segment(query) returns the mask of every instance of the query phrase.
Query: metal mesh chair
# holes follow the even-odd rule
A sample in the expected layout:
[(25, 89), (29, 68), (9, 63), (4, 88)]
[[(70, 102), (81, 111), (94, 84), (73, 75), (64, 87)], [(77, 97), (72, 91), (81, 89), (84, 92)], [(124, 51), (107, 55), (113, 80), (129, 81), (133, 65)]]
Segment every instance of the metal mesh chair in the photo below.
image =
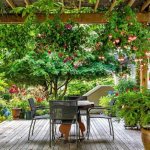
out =
[(87, 96), (69, 96), (68, 95), (67, 100), (87, 100)]
[(28, 100), (31, 111), (31, 118), (32, 118), (29, 130), (28, 139), (29, 141), (30, 139), (30, 135), (32, 130), (32, 136), (34, 132), (34, 128), (35, 126), (36, 120), (45, 119), (49, 119), (50, 116), (48, 114), (44, 115), (40, 115), (40, 116), (36, 114), (36, 111), (39, 110), (49, 109), (50, 108), (46, 108), (41, 106), (36, 106), (33, 98), (32, 98), (28, 99)]
[(114, 141), (114, 133), (112, 121), (112, 117), (108, 115), (105, 115), (104, 111), (110, 111), (110, 109), (109, 108), (105, 108), (100, 106), (95, 106), (89, 109), (88, 122), (87, 136), (89, 140), (90, 128), (90, 120), (95, 118), (106, 119), (108, 120), (109, 127), (110, 131), (110, 135), (112, 135)]
[(54, 100), (56, 101), (51, 101), (49, 102), (50, 108), (50, 117), (51, 115), (50, 122), (50, 146), (52, 146), (53, 142), (55, 139), (55, 125), (59, 124), (62, 125), (68, 125), (75, 124), (76, 126), (76, 141), (78, 144), (78, 134), (80, 134), (79, 132), (78, 121), (77, 123), (78, 119), (78, 110), (77, 101), (66, 101), (58, 100), (60, 101)]

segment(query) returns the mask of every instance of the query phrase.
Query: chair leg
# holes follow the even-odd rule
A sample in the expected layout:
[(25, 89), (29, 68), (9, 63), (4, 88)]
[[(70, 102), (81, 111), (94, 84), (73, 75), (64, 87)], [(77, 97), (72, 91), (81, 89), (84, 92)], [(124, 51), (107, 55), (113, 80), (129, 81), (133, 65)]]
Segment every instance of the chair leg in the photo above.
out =
[(110, 132), (110, 135), (112, 135), (112, 132), (111, 121), (109, 118), (108, 120)]
[(79, 130), (80, 133), (80, 129), (78, 129), (78, 127), (78, 122), (76, 122), (76, 145), (78, 148), (78, 130)]
[(35, 118), (32, 131), (32, 136), (34, 132), (35, 122), (36, 124), (36, 119)]
[(89, 139), (90, 129), (90, 118), (88, 118), (88, 122), (87, 135), (87, 139)]
[(112, 121), (112, 119), (110, 119), (111, 128), (113, 139), (114, 141), (114, 131)]
[(51, 125), (51, 118), (49, 123), (50, 123), (49, 129), (50, 139), (50, 144), (49, 142), (51, 148), (52, 144), (52, 139), (51, 135), (52, 137)]
[(33, 122), (33, 119), (32, 119), (29, 130), (28, 139), (29, 141), (30, 139), (30, 135)]

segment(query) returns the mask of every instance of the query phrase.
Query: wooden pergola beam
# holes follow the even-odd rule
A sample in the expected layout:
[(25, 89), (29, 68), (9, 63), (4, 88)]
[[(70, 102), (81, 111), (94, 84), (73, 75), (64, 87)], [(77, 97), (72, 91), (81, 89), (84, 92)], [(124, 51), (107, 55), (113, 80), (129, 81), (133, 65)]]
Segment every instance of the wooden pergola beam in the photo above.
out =
[(79, 0), (79, 9), (78, 7), (79, 11), (81, 8), (82, 0)]
[(29, 0), (24, 0), (24, 1), (26, 5), (26, 6), (30, 5), (30, 4)]
[(94, 11), (95, 13), (97, 9), (99, 4), (100, 0), (97, 0), (95, 6)]
[(131, 0), (128, 2), (128, 6), (130, 6), (131, 7), (135, 1), (136, 0)]
[[(106, 19), (105, 13), (87, 13), (85, 14), (61, 14), (60, 17), (63, 22), (67, 22), (66, 21), (71, 19), (73, 21), (83, 24), (89, 24), (94, 23), (92, 24), (106, 23), (107, 21), (107, 17)], [(7, 23), (5, 24), (14, 23), (23, 23), (25, 21), (25, 17), (20, 16), (18, 15), (10, 14), (8, 15), (0, 15), (0, 23)], [(150, 23), (150, 12), (146, 13), (139, 13), (135, 14), (137, 15), (137, 20), (142, 23)], [(42, 22), (43, 21), (46, 19), (45, 15), (39, 14), (37, 16), (38, 20)], [(49, 19), (54, 19), (54, 15), (49, 15)]]
[(148, 1), (145, 1), (143, 5), (142, 4), (141, 12), (145, 10), (147, 6), (148, 7), (150, 4), (150, 0), (146, 0)]
[(15, 5), (13, 1), (11, 0), (6, 0), (7, 3), (12, 9), (15, 8)]
[(64, 0), (61, 0), (62, 5), (61, 12), (62, 14), (64, 11)]
[(109, 10), (110, 11), (112, 11), (115, 6), (116, 6), (117, 0), (113, 0), (113, 2), (112, 2), (110, 7)]

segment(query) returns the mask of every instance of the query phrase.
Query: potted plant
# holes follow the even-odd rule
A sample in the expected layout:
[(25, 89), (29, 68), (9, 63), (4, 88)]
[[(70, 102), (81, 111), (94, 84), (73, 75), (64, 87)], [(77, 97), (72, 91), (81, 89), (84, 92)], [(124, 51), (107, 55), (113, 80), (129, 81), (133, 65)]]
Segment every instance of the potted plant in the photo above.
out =
[(126, 123), (130, 126), (136, 125), (140, 125), (142, 134), (142, 139), (145, 150), (149, 150), (150, 148), (150, 144), (149, 146), (150, 140), (150, 91), (141, 91), (143, 92), (137, 91), (128, 91), (130, 92), (123, 93), (119, 95), (115, 103), (114, 107), (117, 113), (118, 114), (116, 114), (119, 119), (124, 119)]
[(14, 120), (17, 119), (21, 118), (20, 117), (21, 111), (21, 100), (16, 97), (14, 97), (10, 102), (10, 106), (12, 109), (12, 115)]

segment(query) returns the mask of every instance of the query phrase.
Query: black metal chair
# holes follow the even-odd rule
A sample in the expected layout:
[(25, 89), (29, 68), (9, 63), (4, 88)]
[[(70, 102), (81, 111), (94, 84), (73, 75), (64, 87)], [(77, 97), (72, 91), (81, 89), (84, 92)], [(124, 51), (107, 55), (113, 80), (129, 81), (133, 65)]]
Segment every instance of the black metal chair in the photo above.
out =
[(67, 100), (87, 100), (87, 96), (69, 96), (68, 95)]
[(59, 124), (62, 125), (75, 124), (76, 126), (76, 142), (78, 146), (78, 134), (81, 134), (79, 133), (78, 120), (78, 110), (77, 101), (68, 101), (56, 100), (54, 101), (49, 101), (50, 109), (50, 117), (51, 115), (50, 122), (50, 146), (52, 146), (54, 141), (55, 141), (56, 127), (55, 125)]
[(109, 111), (112, 109), (108, 108), (107, 108), (99, 106), (95, 106), (91, 108), (90, 108), (88, 112), (89, 112), (88, 119), (88, 130), (87, 128), (88, 132), (87, 130), (87, 136), (89, 140), (90, 128), (90, 123), (91, 119), (97, 118), (102, 119), (107, 119), (108, 121), (110, 132), (110, 134), (113, 138), (114, 141), (114, 131), (112, 121), (112, 117), (108, 115), (105, 114), (104, 111)]
[(35, 126), (36, 120), (47, 119), (51, 118), (50, 117), (50, 115), (46, 114), (44, 115), (40, 115), (40, 116), (36, 114), (36, 111), (39, 110), (49, 109), (50, 108), (46, 108), (41, 106), (36, 106), (33, 98), (32, 98), (28, 99), (28, 100), (31, 111), (31, 118), (32, 118), (29, 130), (28, 139), (29, 141), (30, 139), (30, 135), (32, 130), (32, 136), (34, 132), (34, 128)]

